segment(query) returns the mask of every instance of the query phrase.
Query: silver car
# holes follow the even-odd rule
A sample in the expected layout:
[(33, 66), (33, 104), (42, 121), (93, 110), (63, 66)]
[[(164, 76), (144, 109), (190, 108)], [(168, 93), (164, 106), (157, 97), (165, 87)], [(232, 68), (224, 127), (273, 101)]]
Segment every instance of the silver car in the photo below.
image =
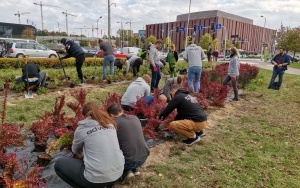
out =
[(56, 52), (52, 50), (49, 49), (43, 45), (35, 43), (23, 42), (13, 42), (11, 47), (8, 52), (7, 57), (14, 57), (21, 58), (25, 55), (28, 55), (29, 57), (40, 58), (57, 58), (58, 56)]

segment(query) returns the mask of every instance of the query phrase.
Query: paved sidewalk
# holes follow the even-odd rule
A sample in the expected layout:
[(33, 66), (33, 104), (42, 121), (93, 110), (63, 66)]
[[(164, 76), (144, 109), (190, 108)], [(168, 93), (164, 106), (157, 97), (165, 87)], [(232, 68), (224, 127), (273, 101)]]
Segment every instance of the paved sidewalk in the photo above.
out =
[[(264, 62), (258, 59), (240, 59), (240, 63), (246, 64), (247, 63), (251, 65), (257, 66), (257, 67), (269, 70), (273, 70), (273, 65), (269, 62)], [(300, 75), (300, 69), (299, 69), (288, 67), (288, 70), (284, 73), (291, 74)]]

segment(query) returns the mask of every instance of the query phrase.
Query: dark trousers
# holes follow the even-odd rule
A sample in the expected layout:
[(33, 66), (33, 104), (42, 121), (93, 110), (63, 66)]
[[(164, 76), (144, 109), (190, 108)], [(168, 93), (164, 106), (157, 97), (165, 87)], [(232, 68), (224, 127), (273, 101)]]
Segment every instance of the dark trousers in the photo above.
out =
[(144, 64), (143, 63), (143, 60), (141, 58), (137, 58), (139, 59), (136, 59), (132, 66), (133, 70), (133, 75), (136, 76), (139, 71), (140, 65)]
[[(39, 77), (38, 81), (33, 83), (29, 83), (29, 85), (35, 85), (43, 87), (45, 87), (46, 77), (46, 73), (44, 72), (39, 72), (40, 77)], [(23, 82), (26, 84), (24, 85), (27, 85), (27, 81), (26, 80), (22, 80), (22, 77), (20, 77), (16, 79), (16, 84), (19, 84)]]
[(82, 66), (85, 59), (85, 58), (84, 54), (82, 54), (76, 57), (76, 69), (78, 76), (78, 77), (81, 81), (82, 84), (83, 82), (83, 77)]
[(285, 71), (285, 70), (278, 68), (273, 68), (272, 76), (270, 81), (269, 86), (270, 88), (273, 87), (275, 80), (278, 74), (278, 86), (280, 89), (281, 84), (282, 86), (283, 79), (283, 75)]
[(237, 99), (238, 99), (238, 87), (237, 89), (238, 76), (236, 77), (236, 81), (232, 81), (230, 76), (228, 75), (227, 74), (223, 81), (223, 85), (226, 86), (231, 79), (231, 83), (234, 91), (234, 98)]
[(160, 68), (158, 64), (155, 64), (155, 65), (157, 69), (157, 70), (155, 73), (153, 70), (153, 66), (151, 65), (150, 67), (152, 72), (151, 87), (151, 92), (153, 92), (155, 88), (156, 89), (157, 89), (159, 84), (159, 82), (161, 78)]
[(68, 184), (75, 188), (101, 188), (108, 187), (114, 185), (117, 180), (113, 182), (101, 183), (93, 183), (88, 181), (84, 176), (84, 170), (85, 168), (84, 163), (82, 160), (68, 157), (60, 157), (56, 162), (54, 168), (57, 175)]

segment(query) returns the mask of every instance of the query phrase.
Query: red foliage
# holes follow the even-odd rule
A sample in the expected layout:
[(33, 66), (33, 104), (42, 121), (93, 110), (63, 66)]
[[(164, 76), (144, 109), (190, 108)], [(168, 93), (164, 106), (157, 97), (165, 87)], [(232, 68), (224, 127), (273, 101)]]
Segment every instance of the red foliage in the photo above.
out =
[(62, 113), (62, 109), (65, 103), (65, 96), (63, 95), (60, 97), (56, 98), (55, 107), (54, 105), (54, 110), (51, 115), (53, 126), (58, 127), (63, 126), (65, 121), (64, 115), (66, 114), (63, 111)]
[(238, 79), (239, 84), (240, 82), (241, 88), (243, 88), (253, 79), (257, 77), (255, 76), (257, 76), (259, 72), (259, 68), (258, 67), (247, 64), (240, 64), (240, 71), (239, 69), (240, 75)]
[(122, 96), (121, 96), (116, 93), (108, 93), (108, 95), (104, 101), (102, 101), (102, 109), (105, 110), (109, 107), (108, 106), (112, 104), (112, 103), (116, 103), (121, 104), (121, 100)]
[(38, 120), (35, 122), (33, 122), (30, 128), (30, 129), (34, 134), (38, 142), (46, 142), (49, 135), (50, 131), (54, 130), (53, 122), (52, 117), (53, 114), (49, 113), (50, 112), (45, 112), (45, 114), (40, 116), (38, 116)]

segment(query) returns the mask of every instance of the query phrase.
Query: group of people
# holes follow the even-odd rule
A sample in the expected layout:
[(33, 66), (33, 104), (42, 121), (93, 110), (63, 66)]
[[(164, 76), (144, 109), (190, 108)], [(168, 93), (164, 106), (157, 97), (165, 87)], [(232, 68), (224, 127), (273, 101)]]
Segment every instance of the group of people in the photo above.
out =
[(73, 187), (98, 187), (112, 187), (115, 183), (119, 181), (123, 184), (128, 182), (134, 177), (140, 175), (138, 168), (142, 166), (145, 162), (150, 153), (149, 149), (144, 139), (141, 123), (137, 117), (133, 115), (128, 115), (124, 113), (120, 104), (112, 103), (106, 110), (102, 110), (101, 107), (93, 103), (88, 103), (83, 106), (82, 113), (85, 119), (78, 122), (78, 128), (75, 130), (72, 148), (73, 157), (61, 157), (57, 159), (54, 167), (55, 171), (60, 178)]
[[(76, 187), (111, 187), (117, 182), (125, 183), (134, 177), (140, 174), (138, 169), (144, 164), (150, 153), (149, 149), (144, 139), (141, 123), (137, 116), (125, 114), (124, 111), (133, 111), (139, 99), (146, 101), (146, 105), (150, 105), (154, 99), (151, 93), (158, 87), (160, 79), (160, 62), (158, 50), (162, 47), (162, 42), (158, 40), (150, 46), (148, 59), (152, 73), (151, 77), (145, 74), (132, 82), (128, 87), (121, 99), (121, 104), (114, 103), (108, 106), (107, 110), (102, 110), (100, 106), (92, 103), (88, 103), (83, 106), (82, 113), (85, 119), (79, 122), (74, 134), (72, 149), (73, 157), (62, 157), (57, 160), (55, 164), (55, 170), (58, 176), (71, 186)], [(193, 94), (200, 93), (200, 81), (202, 69), (202, 61), (205, 56), (202, 48), (191, 41), (189, 45), (184, 52), (183, 57), (188, 63), (188, 83), (189, 91), (182, 88), (182, 78), (175, 74), (175, 65), (178, 59), (178, 55), (175, 50), (175, 46), (171, 45), (167, 58), (170, 66), (171, 77), (166, 82), (159, 96), (159, 100), (165, 104), (165, 108), (160, 114), (158, 118), (163, 120), (176, 109), (177, 115), (165, 130), (174, 132), (187, 138), (182, 141), (185, 145), (190, 146), (200, 141), (201, 137), (205, 136), (204, 130), (207, 125), (207, 115)], [(230, 80), (234, 91), (234, 96), (233, 101), (238, 101), (238, 89), (237, 85), (239, 74), (239, 56), (237, 48), (230, 48), (231, 58), (229, 62), (228, 73), (222, 82), (225, 87)], [(67, 54), (65, 58), (72, 57), (76, 57), (76, 70), (83, 85), (83, 74), (81, 69), (84, 61), (84, 55), (82, 50), (74, 41), (63, 38), (61, 41), (66, 47)], [(271, 60), (274, 65), (273, 73), (269, 88), (272, 86), (277, 75), (279, 75), (279, 86), (282, 82), (282, 76), (289, 62), (288, 58), (282, 51)], [(114, 57), (112, 47), (110, 43), (99, 40), (100, 48), (104, 52), (103, 81), (107, 77), (106, 66), (110, 66), (110, 73), (114, 74)], [(23, 73), (28, 76), (21, 79), (37, 78), (44, 85), (45, 74), (41, 73), (39, 67), (28, 62), (26, 70), (23, 67)], [(136, 76), (139, 67), (142, 63), (140, 57), (133, 56), (126, 61), (127, 67), (126, 74), (129, 66), (133, 66), (133, 71)], [(35, 73), (27, 71), (33, 69)]]

